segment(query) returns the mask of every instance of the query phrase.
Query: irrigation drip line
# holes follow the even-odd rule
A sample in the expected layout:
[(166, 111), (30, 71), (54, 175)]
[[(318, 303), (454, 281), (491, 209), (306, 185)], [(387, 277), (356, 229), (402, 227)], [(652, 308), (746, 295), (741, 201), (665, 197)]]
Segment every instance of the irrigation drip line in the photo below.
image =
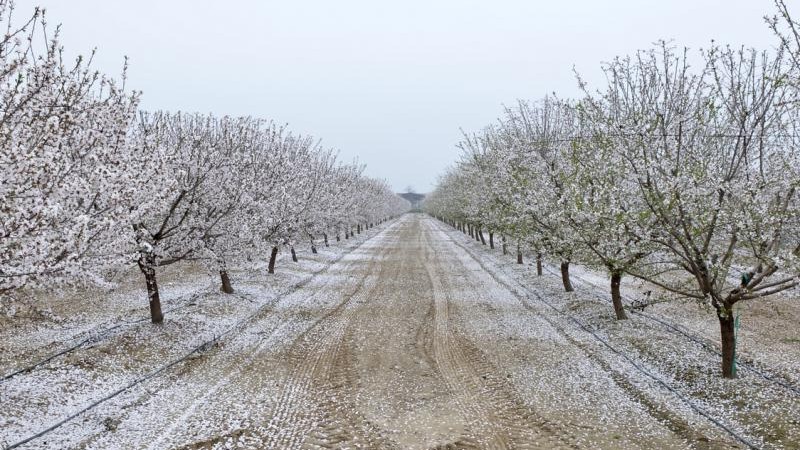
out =
[(627, 361), (641, 373), (652, 379), (665, 388), (693, 410), (727, 433), (739, 442), (752, 449), (760, 448), (696, 405), (659, 377), (652, 373), (626, 354), (616, 348), (581, 321), (567, 312), (563, 311), (542, 297), (537, 293), (520, 284), (521, 289), (529, 295), (520, 295), (519, 291), (504, 281), (498, 279), (494, 272), (487, 267), (472, 251), (454, 239), (453, 242), (464, 250), (488, 273), (498, 282), (510, 290), (517, 298), (526, 303), (523, 299), (531, 300), (531, 294), (558, 314), (564, 316), (615, 354)]
[[(84, 346), (89, 343), (98, 343), (106, 340), (113, 336), (111, 332), (150, 320), (148, 317), (131, 321), (122, 320), (115, 324), (98, 332), (96, 328), (89, 331), (89, 335), (75, 344), (50, 355), (36, 362), (14, 370), (0, 377), (0, 384), (20, 374), (29, 372), (51, 361), (56, 358), (70, 353)], [(203, 292), (190, 294), (187, 299), (188, 303), (173, 307), (164, 311), (165, 314), (173, 312), (197, 304), (192, 302), (201, 296), (207, 294), (207, 290)], [(178, 301), (183, 300), (180, 297)]]
[[(668, 331), (675, 335), (679, 334), (693, 342), (699, 345), (710, 353), (716, 356), (721, 356), (721, 352), (714, 346), (710, 344), (706, 340), (691, 333), (683, 329), (678, 325), (667, 320), (658, 318), (643, 312), (629, 309), (627, 310), (633, 314), (658, 323), (667, 328)], [(762, 378), (783, 388), (791, 392), (796, 395), (800, 396), (800, 388), (789, 383), (779, 379), (775, 376), (758, 368), (754, 364), (739, 360), (737, 363), (739, 366), (751, 371)], [(571, 276), (580, 282), (596, 289), (601, 289), (599, 286), (578, 275), (571, 274)], [(594, 297), (604, 301), (606, 300), (600, 296), (595, 292), (591, 292)], [(553, 270), (546, 266), (546, 270), (553, 275), (559, 275)], [(628, 296), (624, 295), (621, 297), (630, 302), (634, 301)]]
[(224, 338), (238, 329), (286, 296), (300, 289), (345, 257), (374, 238), (379, 233), (376, 233), (349, 250), (336, 257), (323, 268), (315, 272), (298, 282), (281, 291), (272, 301), (266, 303), (250, 314), (236, 322), (219, 334), (193, 348), (189, 352), (159, 368), (134, 380), (128, 384), (93, 402), (76, 412), (48, 427), (5, 448), (5, 450), (12, 450), (46, 435), (103, 403), (142, 383), (151, 379), (179, 364), (196, 354), (207, 350)]

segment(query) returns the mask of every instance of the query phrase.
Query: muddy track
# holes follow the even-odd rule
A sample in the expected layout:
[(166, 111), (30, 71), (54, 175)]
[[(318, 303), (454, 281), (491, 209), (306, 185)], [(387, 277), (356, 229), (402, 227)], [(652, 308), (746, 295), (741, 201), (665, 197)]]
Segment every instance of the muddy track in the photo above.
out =
[[(287, 355), (287, 360), (293, 366), (289, 376), (284, 382), (276, 408), (271, 419), (262, 430), (265, 434), (265, 444), (267, 448), (295, 448), (304, 446), (335, 448), (345, 442), (358, 447), (385, 448), (389, 443), (382, 439), (378, 430), (360, 417), (351, 403), (356, 382), (353, 360), (349, 357), (347, 341), (352, 339), (353, 319), (358, 309), (370, 300), (372, 291), (380, 279), (386, 276), (385, 265), (375, 264), (358, 281), (354, 288), (344, 296), (344, 300), (294, 341)], [(377, 257), (384, 257), (392, 246), (388, 241)]]
[[(334, 368), (336, 361), (342, 358), (341, 351), (347, 330), (357, 302), (364, 300), (366, 288), (375, 282), (374, 275), (361, 279), (354, 291), (347, 295), (345, 301), (314, 325), (312, 329), (300, 336), (292, 346), (287, 356), (287, 361), (292, 367), (288, 378), (284, 380), (273, 416), (266, 426), (266, 447), (271, 448), (296, 448), (301, 446), (317, 424), (316, 418), (322, 415), (325, 406), (332, 407), (335, 400), (327, 399), (328, 405), (321, 404), (315, 399), (316, 395), (336, 385), (336, 374)], [(321, 444), (334, 443), (335, 439), (326, 439), (331, 430), (326, 433), (320, 429), (315, 433), (317, 439)]]
[[(519, 448), (554, 448), (573, 447), (569, 434), (550, 423), (517, 399), (510, 388), (498, 375), (498, 371), (482, 358), (472, 344), (463, 337), (459, 336), (450, 315), (453, 288), (447, 281), (446, 267), (443, 261), (426, 263), (434, 297), (433, 354), (440, 373), (453, 393), (469, 424), (469, 429), (458, 441), (450, 444), (456, 448), (489, 448), (496, 449)], [(427, 258), (431, 260), (429, 240), (425, 237)]]
[[(172, 436), (174, 431), (180, 428), (188, 418), (198, 413), (198, 409), (209, 403), (214, 398), (224, 394), (225, 387), (234, 382), (243, 374), (253, 370), (254, 365), (259, 364), (258, 355), (268, 349), (271, 342), (267, 337), (257, 345), (249, 349), (224, 358), (218, 358), (213, 362), (202, 363), (195, 370), (203, 374), (204, 379), (211, 382), (211, 386), (196, 396), (185, 396), (173, 399), (178, 404), (182, 403), (182, 407), (174, 410), (180, 414), (165, 418), (165, 430), (160, 438), (151, 443), (149, 449), (159, 449)], [(254, 318), (255, 325), (246, 332), (250, 334), (272, 335), (280, 328), (280, 324), (267, 324), (261, 321), (273, 312), (270, 307)], [(192, 372), (192, 367), (183, 367), (179, 374)], [(330, 282), (321, 284), (320, 289), (326, 289), (330, 287)], [(214, 355), (203, 355), (206, 361), (210, 361)], [(238, 436), (245, 433), (240, 431), (229, 436)]]

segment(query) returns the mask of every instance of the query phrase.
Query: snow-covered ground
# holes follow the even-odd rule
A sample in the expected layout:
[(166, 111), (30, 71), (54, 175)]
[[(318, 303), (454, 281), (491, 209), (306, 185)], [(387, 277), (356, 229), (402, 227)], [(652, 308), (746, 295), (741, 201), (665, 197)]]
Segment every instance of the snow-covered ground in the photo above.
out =
[[(112, 292), (79, 290), (54, 293), (37, 293), (28, 305), (0, 316), (0, 432), (0, 449), (13, 445), (67, 419), (111, 394), (128, 395), (128, 387), (138, 383), (174, 362), (191, 355), (190, 359), (201, 356), (210, 344), (223, 345), (213, 340), (235, 334), (257, 319), (256, 314), (268, 314), (275, 303), (305, 283), (326, 277), (325, 269), (381, 230), (378, 226), (352, 238), (318, 249), (318, 254), (298, 249), (299, 262), (294, 264), (288, 251), (279, 253), (275, 275), (269, 275), (263, 262), (247, 267), (232, 268), (231, 274), (235, 295), (226, 295), (219, 291), (218, 276), (207, 273), (201, 266), (185, 265), (168, 266), (159, 276), (162, 304), (165, 315), (164, 325), (151, 325), (143, 279), (137, 269), (132, 269)], [(44, 448), (69, 447), (68, 440), (61, 442), (43, 437), (30, 444)], [(85, 424), (79, 414), (58, 429)], [(113, 421), (103, 423), (103, 427), (113, 427)], [(169, 376), (162, 371), (157, 376)]]
[[(575, 266), (576, 293), (563, 294), (557, 275), (535, 276), (535, 271), (426, 216), (410, 214), (314, 255), (303, 253), (295, 265), (284, 254), (273, 277), (259, 263), (233, 272), (235, 296), (220, 294), (215, 279), (196, 267), (180, 267), (161, 276), (166, 320), (162, 326), (150, 325), (141, 281), (134, 272), (113, 293), (74, 292), (38, 298), (43, 314), (1, 319), (0, 377), (8, 375), (68, 348), (73, 350), (0, 382), (0, 447), (9, 447), (52, 428), (19, 448), (589, 448), (795, 448), (800, 440), (800, 396), (798, 392), (797, 303), (787, 296), (751, 306), (743, 312), (740, 346), (744, 363), (738, 380), (719, 379), (714, 315), (691, 304), (659, 304), (644, 311), (662, 322), (638, 314), (623, 322), (615, 322), (602, 274)], [(627, 282), (624, 293), (634, 299), (645, 288)]]

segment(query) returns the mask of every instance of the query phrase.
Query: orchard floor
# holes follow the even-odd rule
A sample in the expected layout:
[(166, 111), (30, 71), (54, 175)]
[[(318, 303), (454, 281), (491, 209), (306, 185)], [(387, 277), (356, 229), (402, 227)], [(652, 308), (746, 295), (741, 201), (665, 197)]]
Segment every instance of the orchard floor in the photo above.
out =
[[(610, 305), (599, 301), (576, 301), (581, 294), (562, 294), (554, 280), (531, 284), (499, 255), (425, 215), (409, 214), (360, 236), (361, 242), (311, 259), (311, 267), (296, 276), (273, 279), (245, 270), (233, 274), (241, 293), (233, 297), (201, 289), (188, 297), (204, 309), (189, 313), (189, 307), (168, 314), (160, 327), (143, 322), (99, 334), (84, 346), (0, 383), (0, 447), (11, 446), (56, 425), (52, 430), (18, 448), (182, 448), (372, 448), (376, 449), (581, 448), (796, 448), (800, 439), (800, 398), (794, 393), (796, 366), (792, 361), (774, 370), (772, 381), (743, 370), (739, 380), (720, 380), (716, 375), (717, 356), (636, 316), (622, 324), (609, 319)], [(1, 374), (38, 358), (35, 349), (48, 348), (44, 355), (78, 336), (60, 337), (47, 346), (34, 326), (16, 331), (13, 349), (3, 349)], [(118, 319), (109, 314), (105, 331)]]

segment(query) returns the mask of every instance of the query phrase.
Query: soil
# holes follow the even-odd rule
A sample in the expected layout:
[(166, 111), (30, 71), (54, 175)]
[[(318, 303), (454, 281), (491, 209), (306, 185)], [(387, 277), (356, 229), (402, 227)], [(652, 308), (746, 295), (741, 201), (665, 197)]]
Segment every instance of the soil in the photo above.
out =
[[(274, 300), (255, 300), (269, 307), (255, 310), (255, 315), (226, 339), (88, 411), (23, 448), (254, 448), (498, 449), (517, 448), (742, 448), (741, 443), (684, 405), (673, 394), (631, 368), (629, 362), (608, 350), (562, 315), (527, 297), (499, 272), (489, 272), (471, 252), (453, 242), (459, 236), (426, 216), (410, 213), (384, 228), (297, 290)], [(142, 330), (125, 340), (102, 341), (76, 356), (51, 363), (69, 368), (78, 363), (97, 378), (110, 377), (129, 358), (146, 361), (151, 369), (168, 360), (170, 355), (152, 356), (134, 345)], [(23, 381), (0, 385), (0, 396), (14, 394), (14, 408), (0, 413), (14, 428), (0, 434), (8, 446), (42, 427), (25, 428), (19, 418), (40, 411), (53, 424), (69, 412), (24, 399)], [(159, 336), (169, 344), (191, 330), (165, 327)], [(236, 314), (216, 307), (216, 315)], [(80, 386), (73, 375), (69, 387)], [(46, 375), (35, 380), (46, 384)]]

